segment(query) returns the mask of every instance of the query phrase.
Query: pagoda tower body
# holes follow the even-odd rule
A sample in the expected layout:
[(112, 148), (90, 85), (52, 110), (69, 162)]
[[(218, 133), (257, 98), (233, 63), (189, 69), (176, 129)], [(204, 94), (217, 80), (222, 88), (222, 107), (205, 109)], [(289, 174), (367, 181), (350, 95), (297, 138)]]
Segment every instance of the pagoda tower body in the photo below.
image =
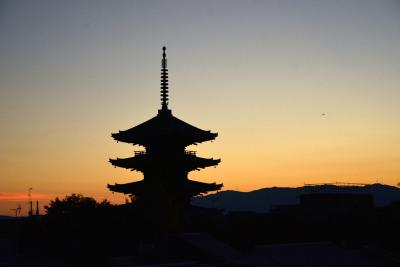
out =
[(199, 129), (173, 116), (171, 111), (168, 107), (168, 74), (166, 54), (164, 46), (161, 67), (161, 108), (156, 116), (130, 129), (111, 134), (116, 141), (142, 146), (146, 149), (139, 151), (135, 151), (133, 157), (125, 158), (109, 159), (110, 163), (115, 166), (142, 172), (144, 176), (144, 180), (125, 184), (107, 185), (111, 191), (132, 195), (139, 206), (169, 210), (185, 208), (189, 205), (191, 197), (220, 189), (223, 184), (197, 182), (188, 179), (188, 173), (195, 170), (220, 164), (220, 159), (198, 157), (195, 152), (185, 150), (187, 146), (213, 140), (217, 137), (217, 133)]

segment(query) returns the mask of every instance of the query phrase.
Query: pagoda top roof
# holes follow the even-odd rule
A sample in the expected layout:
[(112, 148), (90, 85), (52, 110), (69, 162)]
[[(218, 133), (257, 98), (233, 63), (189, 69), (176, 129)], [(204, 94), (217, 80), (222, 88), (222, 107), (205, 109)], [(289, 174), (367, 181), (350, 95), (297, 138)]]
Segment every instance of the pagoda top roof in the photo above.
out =
[(162, 142), (177, 142), (183, 145), (188, 145), (198, 143), (215, 139), (217, 137), (217, 133), (212, 133), (209, 131), (202, 130), (187, 123), (173, 116), (170, 109), (168, 109), (168, 97), (169, 93), (168, 88), (169, 85), (168, 80), (168, 74), (166, 52), (166, 48), (164, 45), (161, 64), (161, 108), (156, 116), (134, 127), (127, 130), (112, 134), (113, 138), (118, 141), (141, 145), (149, 145)]
[(184, 145), (188, 145), (212, 140), (216, 138), (218, 134), (203, 130), (189, 124), (173, 116), (169, 109), (161, 109), (156, 116), (136, 126), (124, 131), (120, 131), (117, 133), (113, 133), (112, 136), (115, 140), (123, 142), (141, 145), (147, 145), (156, 142), (172, 142), (176, 140)]

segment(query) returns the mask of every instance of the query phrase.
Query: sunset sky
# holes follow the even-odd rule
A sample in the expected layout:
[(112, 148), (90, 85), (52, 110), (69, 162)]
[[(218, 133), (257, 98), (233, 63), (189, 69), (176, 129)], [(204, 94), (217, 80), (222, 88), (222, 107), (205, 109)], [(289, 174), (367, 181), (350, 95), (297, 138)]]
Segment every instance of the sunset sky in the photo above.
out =
[(395, 0), (283, 1), (45, 1), (0, 1), (0, 214), (13, 214), (10, 209), (21, 203), (25, 214), (28, 188), (32, 187), (33, 198), (44, 204), (50, 199), (75, 192), (101, 199), (106, 197), (116, 203), (125, 200), (122, 194), (112, 195), (106, 187), (107, 183), (125, 183), (142, 179), (141, 173), (114, 168), (108, 162), (108, 158), (127, 157), (141, 148), (113, 141), (110, 133), (127, 129), (155, 116), (160, 107), (159, 94), (161, 47), (166, 44), (170, 79), (170, 107), (175, 116), (202, 129), (219, 133), (215, 141), (188, 148), (205, 157), (222, 158), (222, 163), (218, 167), (190, 173), (189, 178), (205, 182), (223, 182), (225, 189), (246, 191), (273, 186), (301, 186), (305, 183), (340, 182), (397, 184), (400, 180), (400, 2)]

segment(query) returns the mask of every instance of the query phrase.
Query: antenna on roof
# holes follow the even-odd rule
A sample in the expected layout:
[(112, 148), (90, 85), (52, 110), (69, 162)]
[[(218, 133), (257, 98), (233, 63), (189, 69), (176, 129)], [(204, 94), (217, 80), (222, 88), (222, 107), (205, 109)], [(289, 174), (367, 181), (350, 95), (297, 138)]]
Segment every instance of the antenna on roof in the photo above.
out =
[(22, 209), (20, 204), (18, 204), (17, 208), (13, 209), (10, 210), (15, 211), (15, 217), (19, 217), (17, 216), (21, 213), (21, 209)]
[(163, 51), (161, 65), (161, 110), (166, 111), (164, 110), (168, 110), (168, 72), (167, 65), (166, 52), (166, 48), (164, 45), (162, 49)]

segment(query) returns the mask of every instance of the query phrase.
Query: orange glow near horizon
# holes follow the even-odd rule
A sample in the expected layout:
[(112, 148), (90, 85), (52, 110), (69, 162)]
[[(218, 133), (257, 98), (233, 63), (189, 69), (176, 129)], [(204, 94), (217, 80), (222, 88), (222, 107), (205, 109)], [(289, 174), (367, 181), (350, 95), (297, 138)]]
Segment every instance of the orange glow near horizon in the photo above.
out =
[(53, 195), (39, 194), (31, 194), (31, 197), (28, 196), (26, 192), (23, 193), (19, 192), (15, 192), (11, 193), (7, 192), (0, 192), (0, 201), (29, 201), (30, 199), (39, 200), (48, 200), (53, 198), (54, 197)]

